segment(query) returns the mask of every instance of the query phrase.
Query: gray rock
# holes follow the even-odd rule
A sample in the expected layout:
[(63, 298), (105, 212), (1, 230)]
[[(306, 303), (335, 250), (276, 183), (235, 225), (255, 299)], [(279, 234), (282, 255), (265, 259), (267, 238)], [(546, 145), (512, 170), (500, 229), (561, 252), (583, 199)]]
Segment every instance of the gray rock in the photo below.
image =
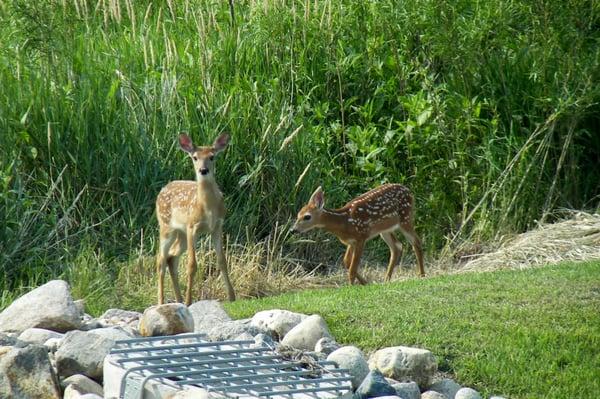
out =
[(274, 338), (280, 340), (294, 327), (308, 317), (307, 315), (292, 312), (285, 310), (276, 309), (272, 310), (268, 310), (259, 312), (252, 317), (251, 324), (261, 329), (269, 331)]
[(81, 326), (78, 330), (86, 331), (90, 331), (96, 329), (107, 327), (109, 325), (100, 322), (98, 319), (90, 319), (88, 320), (84, 319)]
[(5, 346), (12, 346), (17, 342), (17, 338), (12, 335), (0, 332), (0, 347)]
[(254, 339), (254, 338), (251, 334), (247, 332), (244, 332), (234, 338), (234, 341), (253, 341)]
[(105, 357), (114, 345), (115, 341), (90, 332), (76, 331), (71, 331), (65, 335), (62, 343), (56, 353), (56, 363), (58, 374), (62, 377), (68, 377), (77, 374), (82, 374), (94, 379), (100, 380), (102, 376), (102, 372), (103, 362)]
[(364, 399), (388, 396), (396, 396), (396, 392), (392, 386), (387, 381), (381, 372), (377, 370), (371, 370), (357, 389), (355, 394), (357, 399)]
[(89, 333), (101, 336), (110, 339), (114, 341), (135, 338), (136, 336), (130, 328), (125, 328), (117, 326), (109, 327), (90, 330)]
[(52, 338), (61, 339), (63, 338), (64, 334), (49, 330), (45, 329), (37, 328), (29, 328), (21, 333), (18, 338), (20, 340), (28, 343), (32, 343), (40, 345), (43, 345), (47, 340)]
[(320, 339), (319, 339), (315, 345), (315, 349), (314, 347), (315, 352), (324, 353), (322, 354), (328, 355), (330, 354), (341, 347), (333, 338), (329, 337), (324, 337)]
[(13, 334), (9, 334), (1, 333), (0, 331), (0, 348), (3, 347), (24, 347), (28, 345), (28, 343), (20, 340)]
[(194, 303), (188, 308), (194, 320), (194, 332), (208, 334), (209, 331), (215, 327), (224, 323), (232, 321), (231, 317), (226, 312), (220, 302), (216, 300), (203, 300)]
[(74, 304), (77, 308), (78, 309), (82, 319), (84, 319), (86, 315), (84, 314), (85, 312), (85, 299), (80, 299), (78, 300), (74, 300)]
[(454, 399), (456, 394), (461, 388), (461, 386), (451, 379), (443, 379), (431, 385), (430, 390), (438, 392), (443, 394), (450, 399)]
[(438, 392), (429, 390), (430, 391), (423, 392), (421, 395), (421, 399), (449, 399), (451, 398), (447, 398), (445, 395)]
[(61, 398), (56, 376), (49, 360), (46, 348), (38, 345), (30, 345), (24, 348), (8, 347), (0, 347), (0, 398), (7, 399), (56, 399)]
[(399, 383), (392, 384), (392, 387), (396, 390), (396, 394), (402, 399), (421, 399), (421, 393), (418, 384), (415, 382), (401, 382)]
[(285, 335), (281, 341), (282, 345), (290, 346), (297, 349), (309, 351), (313, 351), (317, 342), (324, 337), (332, 337), (325, 321), (320, 315), (311, 315), (294, 327)]
[[(77, 389), (80, 394), (85, 394), (90, 393), (98, 395), (103, 396), (103, 387), (93, 380), (84, 375), (80, 374), (76, 374), (61, 380), (61, 388), (66, 389), (70, 386)], [(66, 390), (65, 395), (66, 397)]]
[(490, 397), (489, 399), (507, 399), (505, 398), (504, 397), (495, 395), (495, 396)]
[(80, 327), (82, 314), (79, 308), (74, 302), (67, 283), (61, 280), (53, 280), (19, 297), (0, 314), (0, 331), (14, 331), (21, 332), (29, 328), (41, 328), (59, 332), (66, 332)]
[(270, 337), (272, 336), (263, 333), (259, 333), (254, 337), (255, 345), (275, 349), (276, 345), (275, 341)]
[(351, 346), (344, 346), (331, 353), (327, 358), (328, 361), (332, 361), (338, 364), (340, 368), (348, 369), (350, 374), (352, 377), (352, 383), (353, 389), (357, 389), (369, 373), (369, 368), (366, 360), (362, 352), (357, 347)]
[(379, 350), (374, 353), (369, 360), (369, 367), (372, 369), (378, 369), (386, 376), (401, 381), (414, 381), (422, 388), (427, 388), (431, 383), (433, 376), (437, 370), (437, 361), (431, 352), (427, 350), (416, 348), (399, 346), (397, 347), (390, 347)]
[(140, 320), (142, 316), (142, 314), (138, 312), (119, 309), (113, 309), (109, 309), (102, 314), (97, 320), (103, 327), (114, 326), (118, 326), (122, 327), (127, 326), (137, 328)]
[(208, 339), (212, 341), (218, 341), (231, 340), (244, 333), (248, 333), (253, 337), (260, 333), (264, 333), (264, 330), (261, 330), (254, 326), (250, 325), (250, 321), (247, 319), (245, 320), (234, 320), (222, 323), (215, 326), (207, 332)]
[(482, 399), (481, 395), (475, 390), (471, 388), (466, 387), (464, 388), (459, 389), (454, 398), (455, 399)]
[(48, 349), (49, 353), (54, 353), (57, 351), (61, 344), (64, 338), (60, 337), (62, 338), (50, 338), (42, 344)]
[(192, 315), (186, 306), (180, 303), (170, 303), (167, 304), (152, 306), (145, 310), (139, 322), (139, 330), (141, 335), (146, 337), (155, 336), (173, 335), (192, 332), (194, 331), (194, 321)]
[(102, 396), (94, 393), (86, 393), (78, 386), (74, 385), (70, 385), (65, 389), (63, 399), (102, 399)]

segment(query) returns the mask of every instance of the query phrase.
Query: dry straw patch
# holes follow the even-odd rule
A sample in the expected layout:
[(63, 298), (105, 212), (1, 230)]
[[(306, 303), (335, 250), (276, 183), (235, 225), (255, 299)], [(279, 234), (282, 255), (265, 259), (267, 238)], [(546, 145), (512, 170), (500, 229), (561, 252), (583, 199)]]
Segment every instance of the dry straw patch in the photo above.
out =
[(593, 214), (577, 211), (569, 211), (568, 218), (559, 222), (550, 224), (540, 224), (538, 228), (519, 235), (505, 242), (496, 250), (470, 261), (460, 268), (458, 272), (479, 271), (491, 271), (501, 269), (522, 269), (556, 263), (564, 261), (580, 261), (600, 259), (600, 214)]
[[(449, 264), (447, 258), (433, 259), (426, 263), (427, 276), (466, 272), (492, 271), (502, 269), (522, 269), (565, 261), (580, 261), (600, 259), (600, 215), (571, 211), (566, 219), (553, 224), (540, 224), (538, 228), (506, 240), (496, 250), (478, 255), (475, 259), (463, 264)], [(254, 244), (230, 244), (227, 249), (230, 277), (235, 288), (238, 299), (272, 296), (288, 292), (327, 287), (337, 287), (347, 285), (347, 272), (341, 263), (341, 257), (336, 263), (318, 265), (311, 271), (306, 268), (306, 260), (297, 254), (292, 253), (283, 245), (286, 240), (285, 229), (277, 228), (275, 233), (264, 241)], [(226, 300), (221, 277), (210, 273), (209, 269), (216, 266), (216, 257), (209, 240), (205, 238), (200, 241), (197, 253), (200, 278), (195, 281), (194, 298)], [(130, 296), (136, 292), (148, 302), (154, 301), (156, 290), (156, 279), (153, 256), (148, 256), (137, 266), (123, 268), (120, 281)], [(385, 265), (365, 258), (358, 271), (372, 284), (384, 283)], [(401, 264), (396, 269), (393, 280), (400, 281), (415, 278), (414, 260), (407, 245)], [(179, 264), (180, 282), (185, 284), (185, 255)], [(173, 299), (170, 278), (165, 285), (168, 298)]]

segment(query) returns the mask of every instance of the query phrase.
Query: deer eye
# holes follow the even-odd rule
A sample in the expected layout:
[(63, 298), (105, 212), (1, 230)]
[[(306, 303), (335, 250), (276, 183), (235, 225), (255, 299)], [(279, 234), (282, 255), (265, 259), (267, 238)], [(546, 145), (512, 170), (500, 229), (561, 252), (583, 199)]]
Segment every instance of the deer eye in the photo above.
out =
[(193, 158), (194, 161), (197, 161), (198, 159), (198, 157), (194, 155)]
[(309, 214), (307, 214), (303, 216), (303, 220), (304, 220), (306, 221), (311, 219), (311, 215)]
[(214, 155), (212, 155), (209, 157), (210, 161), (213, 161), (214, 159)]

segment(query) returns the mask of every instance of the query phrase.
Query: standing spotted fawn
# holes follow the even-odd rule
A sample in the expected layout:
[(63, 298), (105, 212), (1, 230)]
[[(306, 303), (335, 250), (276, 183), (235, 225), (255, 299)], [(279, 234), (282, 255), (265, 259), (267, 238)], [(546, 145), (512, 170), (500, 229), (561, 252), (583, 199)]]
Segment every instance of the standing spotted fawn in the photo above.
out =
[(292, 232), (303, 232), (316, 228), (322, 228), (334, 234), (347, 247), (343, 260), (344, 265), (348, 269), (349, 281), (352, 285), (356, 278), (362, 284), (366, 284), (366, 280), (358, 274), (358, 267), (366, 242), (379, 234), (389, 247), (391, 252), (385, 280), (389, 281), (402, 253), (402, 245), (392, 232), (399, 229), (410, 243), (415, 251), (419, 275), (424, 276), (422, 243), (414, 229), (414, 200), (408, 188), (399, 184), (385, 184), (353, 199), (342, 208), (331, 210), (324, 208), (324, 194), (321, 186), (313, 193), (308, 203), (298, 213), (297, 220), (292, 228)]
[(182, 133), (179, 137), (179, 143), (182, 150), (188, 153), (193, 162), (197, 181), (172, 181), (162, 188), (156, 200), (156, 209), (160, 233), (159, 253), (157, 259), (158, 283), (158, 304), (164, 304), (164, 276), (167, 265), (171, 277), (177, 302), (183, 302), (179, 286), (177, 268), (180, 255), (187, 249), (188, 253), (187, 266), (187, 283), (185, 304), (189, 306), (192, 301), (193, 280), (197, 270), (195, 247), (197, 233), (207, 233), (211, 234), (217, 257), (217, 261), (230, 302), (235, 300), (235, 293), (229, 279), (222, 238), (222, 229), (226, 211), (222, 194), (215, 180), (214, 157), (226, 147), (230, 137), (225, 133), (216, 138), (212, 146), (196, 147), (188, 135)]

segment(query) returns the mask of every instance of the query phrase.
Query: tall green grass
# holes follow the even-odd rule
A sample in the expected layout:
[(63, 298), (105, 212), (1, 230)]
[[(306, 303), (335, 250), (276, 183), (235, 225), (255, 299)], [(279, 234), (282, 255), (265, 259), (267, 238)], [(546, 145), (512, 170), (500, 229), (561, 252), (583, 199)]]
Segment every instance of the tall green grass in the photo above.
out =
[[(232, 14), (228, 2), (203, 0), (165, 1), (97, 0), (0, 0), (0, 185), (0, 286), (10, 289), (65, 272), (80, 259), (107, 259), (107, 273), (118, 274), (117, 265), (154, 250), (156, 226), (153, 213), (155, 195), (168, 180), (194, 177), (188, 161), (177, 148), (175, 138), (180, 131), (189, 131), (197, 142), (210, 142), (221, 131), (230, 131), (234, 140), (218, 163), (218, 178), (229, 207), (226, 231), (235, 243), (257, 243), (271, 235), (275, 224), (285, 225), (318, 184), (324, 186), (328, 204), (336, 207), (355, 195), (387, 181), (410, 185), (417, 198), (417, 226), (432, 257), (443, 247), (453, 250), (463, 242), (486, 240), (503, 233), (522, 230), (561, 207), (597, 208), (600, 193), (599, 77), (600, 8), (596, 2), (573, 0), (554, 3), (539, 0), (461, 1), (392, 1), (272, 0), (235, 2)], [(287, 251), (309, 261), (335, 260), (332, 243), (315, 247), (290, 239), (284, 244)]]

